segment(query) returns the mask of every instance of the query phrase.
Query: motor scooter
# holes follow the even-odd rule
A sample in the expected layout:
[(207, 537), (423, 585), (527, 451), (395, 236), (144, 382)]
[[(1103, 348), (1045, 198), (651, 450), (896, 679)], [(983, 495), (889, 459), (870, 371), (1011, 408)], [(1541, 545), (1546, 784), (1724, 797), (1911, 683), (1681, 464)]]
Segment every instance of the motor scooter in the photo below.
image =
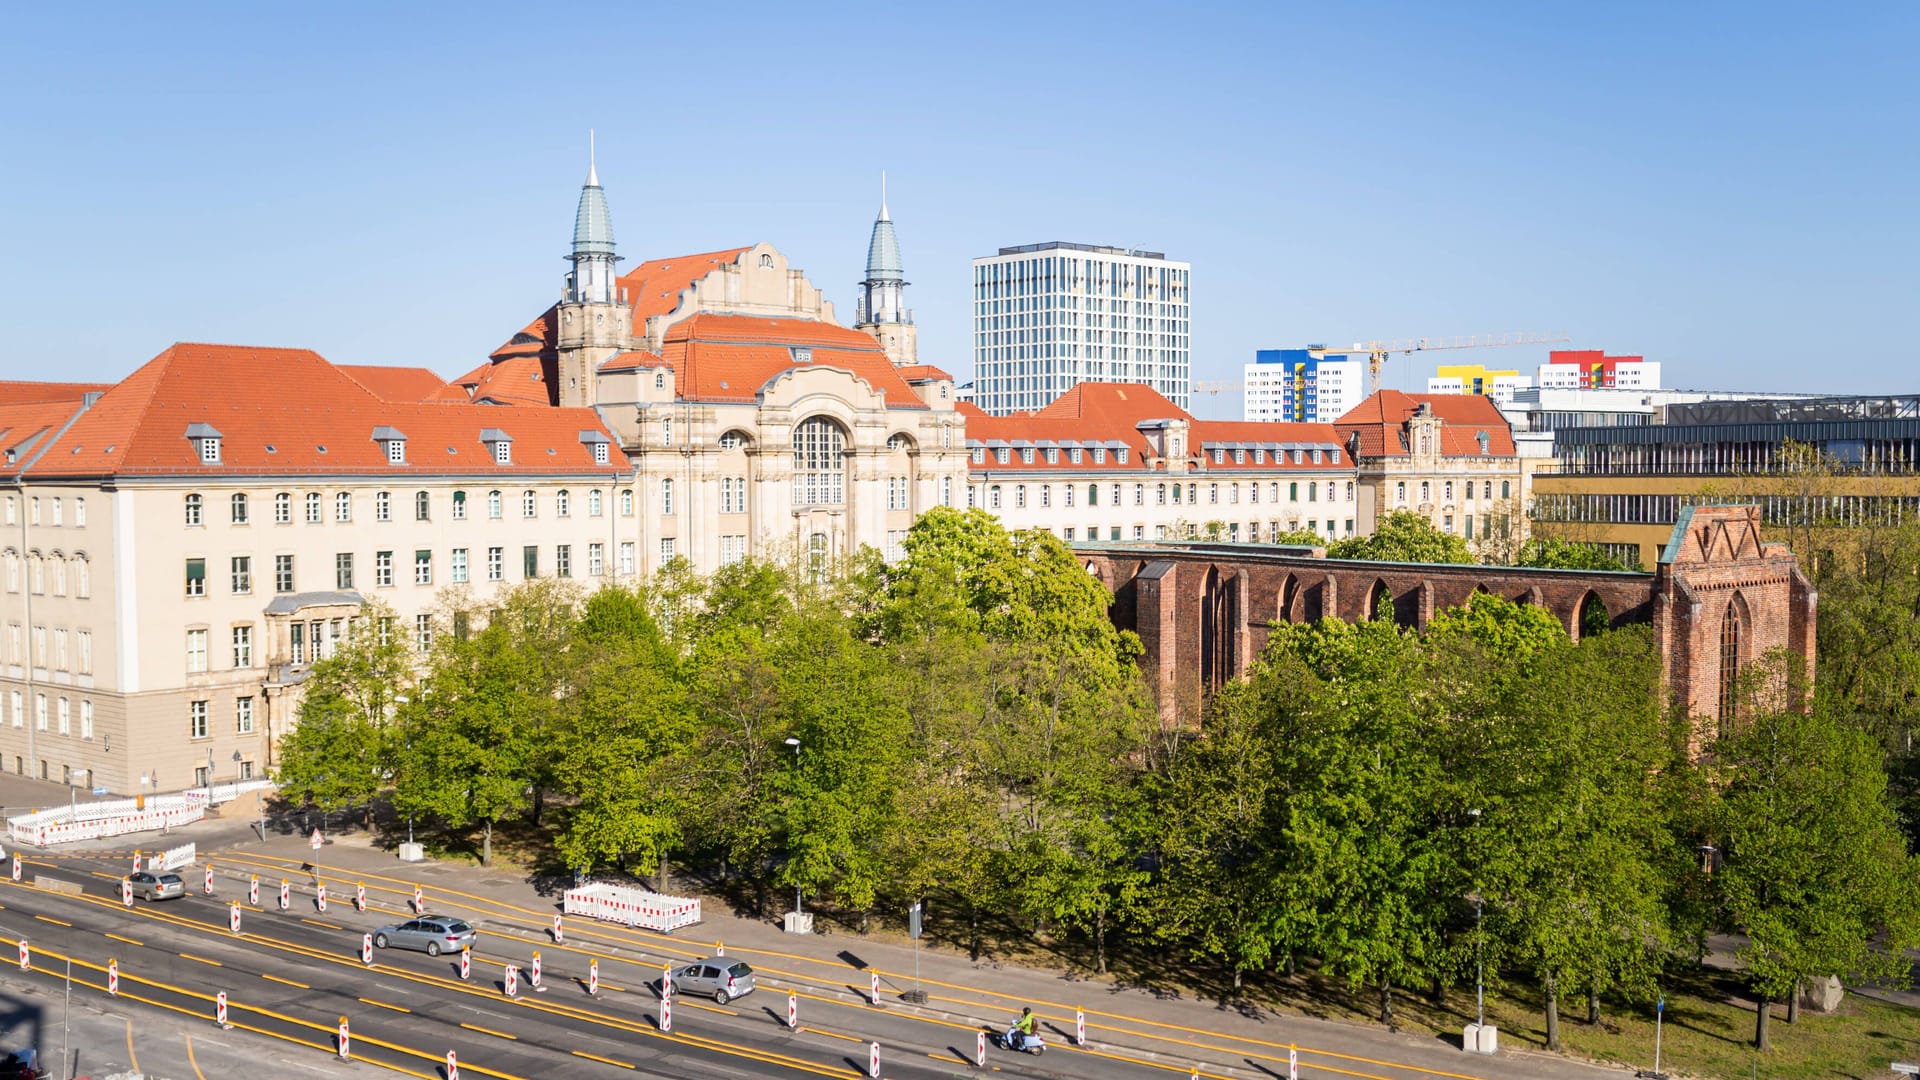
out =
[(998, 1041), (1002, 1049), (1027, 1053), (1037, 1056), (1043, 1055), (1046, 1046), (1044, 1038), (1037, 1032), (1025, 1035), (1015, 1031), (1013, 1025), (1017, 1019), (1005, 1029), (998, 1033)]

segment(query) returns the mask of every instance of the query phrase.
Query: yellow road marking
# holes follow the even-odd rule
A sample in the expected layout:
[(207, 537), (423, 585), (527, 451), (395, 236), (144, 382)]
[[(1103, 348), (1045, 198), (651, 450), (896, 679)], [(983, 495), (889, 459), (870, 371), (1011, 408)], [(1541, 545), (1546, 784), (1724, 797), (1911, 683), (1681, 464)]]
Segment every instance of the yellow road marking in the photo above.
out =
[(572, 1055), (602, 1063), (634, 1070), (635, 1066), (629, 1063), (577, 1050), (572, 1052)]
[(44, 915), (37, 914), (33, 917), (37, 920), (69, 928), (74, 924)]
[(189, 954), (183, 952), (178, 954), (183, 958), (200, 962), (213, 966), (225, 966), (222, 962)]
[(858, 1037), (811, 1027), (803, 1027), (799, 1030), (804, 1032), (823, 1035), (856, 1043), (864, 1043), (869, 1041)]
[(378, 1007), (404, 1013), (409, 1013), (412, 1011), (408, 1008), (362, 997), (357, 999), (361, 1002)]
[(109, 932), (103, 936), (115, 940), (138, 947), (144, 947), (142, 942), (113, 933)]
[(518, 1036), (471, 1024), (462, 1023), (458, 1026), (466, 1029), (517, 1042)]
[(263, 973), (262, 977), (268, 980), (306, 990), (312, 989), (309, 985), (280, 977), (271, 974)]
[(738, 1011), (690, 1001), (685, 1001), (681, 1003), (687, 1007), (695, 1008), (724, 1015), (735, 1016), (739, 1015)]
[(302, 917), (300, 921), (307, 924), (331, 930), (339, 930), (343, 928), (340, 926), (316, 920)]
[(191, 1065), (196, 1076), (201, 1080), (206, 1080), (205, 1076), (200, 1069), (194, 1054), (190, 1033), (185, 1035), (187, 1054)]
[(127, 1021), (127, 1047), (129, 1055), (131, 1069), (137, 1074), (141, 1071), (134, 1050), (133, 1034), (130, 1017)]
[(90, 875), (100, 878), (117, 882), (124, 880), (124, 876), (105, 873), (97, 871), (93, 871)]

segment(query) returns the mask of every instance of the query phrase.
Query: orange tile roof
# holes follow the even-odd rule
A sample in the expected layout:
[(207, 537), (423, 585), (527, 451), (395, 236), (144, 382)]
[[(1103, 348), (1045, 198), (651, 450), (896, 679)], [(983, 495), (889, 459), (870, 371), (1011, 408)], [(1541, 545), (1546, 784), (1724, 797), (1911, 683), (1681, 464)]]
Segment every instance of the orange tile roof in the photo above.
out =
[[(324, 475), (533, 475), (625, 472), (630, 467), (615, 443), (608, 465), (595, 465), (591, 447), (579, 441), (584, 430), (610, 437), (594, 410), (383, 401), (358, 381), (309, 350), (178, 343), (118, 383), (75, 420), (29, 472), (29, 476)], [(192, 424), (206, 424), (221, 434), (221, 463), (204, 465), (186, 432)], [(407, 438), (407, 464), (391, 465), (373, 433), (379, 427), (393, 427)], [(512, 440), (513, 464), (497, 465), (480, 437), (488, 428), (504, 431)]]
[(0, 476), (13, 477), (35, 460), (35, 453), (49, 445), (49, 441), (73, 417), (80, 412), (81, 401), (69, 400), (0, 404)]
[(112, 383), (74, 383), (0, 380), (0, 405), (52, 402), (78, 402), (86, 394), (92, 392), (103, 392), (111, 388)]
[[(1277, 465), (1289, 469), (1315, 469), (1331, 464), (1348, 465), (1352, 462), (1312, 461), (1311, 450), (1343, 450), (1343, 435), (1331, 424), (1294, 422), (1214, 421), (1194, 420), (1189, 427), (1189, 448), (1196, 452), (1206, 470), (1271, 470)], [(1295, 463), (1286, 451), (1303, 450), (1301, 462)], [(1241, 462), (1235, 462), (1232, 451), (1237, 448), (1247, 450)], [(1262, 460), (1251, 452), (1257, 448), (1271, 452)], [(1225, 452), (1221, 461), (1216, 462), (1212, 452), (1217, 447)]]
[(1403, 426), (1423, 403), (1442, 421), (1442, 454), (1448, 456), (1482, 456), (1477, 437), (1483, 430), (1489, 438), (1488, 456), (1513, 456), (1517, 453), (1509, 424), (1492, 400), (1480, 395), (1442, 394), (1412, 394), (1385, 388), (1374, 393), (1335, 422), (1344, 446), (1350, 435), (1358, 434), (1358, 453), (1364, 457), (1408, 455)]
[(932, 365), (909, 365), (898, 368), (901, 377), (910, 382), (940, 380), (951, 381), (953, 377), (942, 369)]
[(751, 247), (739, 247), (719, 251), (680, 256), (643, 262), (616, 280), (616, 288), (624, 291), (633, 312), (632, 326), (638, 332), (648, 317), (670, 313), (678, 307), (680, 293), (720, 265), (732, 262)]
[(384, 400), (399, 402), (417, 402), (434, 398), (445, 385), (440, 376), (423, 367), (409, 367), (366, 365), (334, 365)]
[(491, 360), (444, 385), (428, 400), (455, 403), (487, 403), (505, 405), (557, 405), (557, 360), (551, 357), (519, 356)]
[(549, 308), (514, 336), (489, 354), (490, 358), (551, 355), (557, 347), (557, 304)]
[(667, 366), (665, 362), (659, 355), (644, 351), (628, 351), (617, 354), (599, 366), (598, 371), (603, 373), (623, 371), (662, 366)]
[[(809, 320), (702, 314), (678, 322), (665, 333), (662, 357), (674, 367), (678, 397), (690, 401), (753, 401), (762, 387), (783, 372), (803, 367), (834, 367), (847, 370), (884, 394), (889, 408), (927, 408), (885, 355), (883, 347), (869, 334), (828, 323)], [(811, 358), (806, 364), (795, 360), (794, 348), (809, 349)]]
[(971, 421), (976, 418), (986, 417), (990, 415), (971, 401), (961, 401), (955, 403), (955, 412)]
[(1068, 417), (1092, 421), (1103, 427), (1132, 427), (1144, 419), (1191, 419), (1190, 415), (1152, 388), (1142, 383), (1080, 383), (1033, 414), (1044, 419)]
[[(1144, 434), (1131, 425), (1104, 424), (1075, 417), (1038, 415), (992, 416), (983, 414), (966, 419), (966, 436), (969, 447), (1022, 448), (1030, 444), (1037, 449), (1032, 463), (1023, 462), (1020, 454), (1012, 452), (1004, 465), (991, 455), (974, 469), (990, 471), (1061, 470), (1086, 471), (1099, 469), (1133, 472), (1145, 470), (1150, 447)], [(1124, 445), (1130, 452), (1128, 463), (1121, 463), (1115, 454), (1107, 454), (1105, 462), (1097, 462), (1092, 455), (1084, 455), (1081, 463), (1072, 463), (1070, 454), (1060, 453), (1056, 462), (1048, 463), (1044, 451), (1049, 441), (1068, 449), (1075, 445), (1100, 446), (1111, 449)]]

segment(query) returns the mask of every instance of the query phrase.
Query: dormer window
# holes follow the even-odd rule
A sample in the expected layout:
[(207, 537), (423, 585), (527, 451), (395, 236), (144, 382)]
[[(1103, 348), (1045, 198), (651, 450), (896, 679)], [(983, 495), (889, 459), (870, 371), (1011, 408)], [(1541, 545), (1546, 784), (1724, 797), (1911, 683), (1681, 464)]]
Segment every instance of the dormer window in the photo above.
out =
[(1236, 448), (1234, 451), (1234, 460), (1235, 464), (1245, 464), (1245, 450)]
[(791, 349), (792, 358), (795, 363), (810, 363), (812, 358), (812, 350), (808, 347), (800, 347), (796, 346)]
[(1057, 464), (1059, 451), (1057, 447), (1048, 447), (1046, 453), (1046, 459), (1048, 464)]
[(1093, 459), (1096, 464), (1105, 464), (1107, 457), (1107, 449), (1104, 447), (1095, 447), (1092, 452), (1093, 454)]
[(480, 439), (487, 447), (495, 464), (508, 465), (512, 464), (511, 453), (511, 438), (503, 430), (488, 427), (481, 432)]
[(610, 441), (602, 432), (594, 430), (581, 431), (579, 437), (582, 443), (588, 447), (593, 458), (594, 464), (604, 466), (610, 464)]
[(1035, 458), (1034, 449), (1030, 447), (1021, 448), (1021, 460), (1023, 464), (1032, 464)]
[(1119, 448), (1115, 451), (1117, 463), (1123, 465), (1128, 464), (1129, 453), (1129, 449), (1125, 448)]
[(1215, 464), (1224, 464), (1225, 458), (1225, 454), (1224, 450), (1216, 448), (1213, 452), (1213, 460)]
[(374, 430), (373, 439), (381, 444), (387, 462), (392, 465), (406, 465), (406, 436), (394, 428), (383, 426)]
[(971, 458), (972, 463), (977, 465), (985, 463), (985, 447), (976, 447), (972, 449)]
[(1311, 459), (1314, 464), (1323, 464), (1323, 451), (1316, 449), (1311, 452)]
[(1302, 464), (1304, 459), (1304, 452), (1298, 449), (1292, 450), (1292, 460), (1294, 465)]
[(1266, 452), (1264, 448), (1256, 448), (1253, 452), (1254, 461), (1258, 464), (1264, 464), (1266, 460)]
[(186, 436), (194, 445), (200, 462), (204, 464), (216, 465), (221, 463), (221, 433), (208, 424), (195, 422), (187, 427)]
[(1003, 465), (1008, 464), (1010, 459), (1010, 449), (1002, 447), (995, 450), (996, 462)]
[(654, 384), (655, 390), (664, 390), (666, 381), (664, 372), (656, 372), (655, 377)]
[(1341, 464), (1341, 451), (1337, 448), (1329, 451), (1329, 459), (1332, 464)]

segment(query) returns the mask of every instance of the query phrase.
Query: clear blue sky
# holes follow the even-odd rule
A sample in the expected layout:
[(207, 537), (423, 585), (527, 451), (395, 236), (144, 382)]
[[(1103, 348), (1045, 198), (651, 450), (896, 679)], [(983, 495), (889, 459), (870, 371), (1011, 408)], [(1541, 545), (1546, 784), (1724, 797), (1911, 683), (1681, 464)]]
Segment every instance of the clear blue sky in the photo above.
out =
[[(591, 126), (622, 252), (629, 261), (769, 240), (791, 256), (850, 318), (882, 168), (888, 171), (926, 361), (970, 372), (969, 259), (1005, 245), (1056, 239), (1147, 247), (1193, 263), (1195, 377), (1234, 378), (1256, 348), (1398, 336), (1566, 330), (1575, 344), (1660, 359), (1671, 385), (1862, 392), (1920, 391), (1920, 349), (1908, 325), (1920, 296), (1918, 7), (1910, 5), (1408, 4), (813, 4), (14, 6), (0, 52), (0, 378), (117, 378), (177, 339), (308, 346), (339, 362), (420, 364), (449, 376), (475, 364), (557, 296)], [(1544, 347), (1396, 359), (1391, 380), (1415, 384), (1440, 359), (1533, 367)]]

